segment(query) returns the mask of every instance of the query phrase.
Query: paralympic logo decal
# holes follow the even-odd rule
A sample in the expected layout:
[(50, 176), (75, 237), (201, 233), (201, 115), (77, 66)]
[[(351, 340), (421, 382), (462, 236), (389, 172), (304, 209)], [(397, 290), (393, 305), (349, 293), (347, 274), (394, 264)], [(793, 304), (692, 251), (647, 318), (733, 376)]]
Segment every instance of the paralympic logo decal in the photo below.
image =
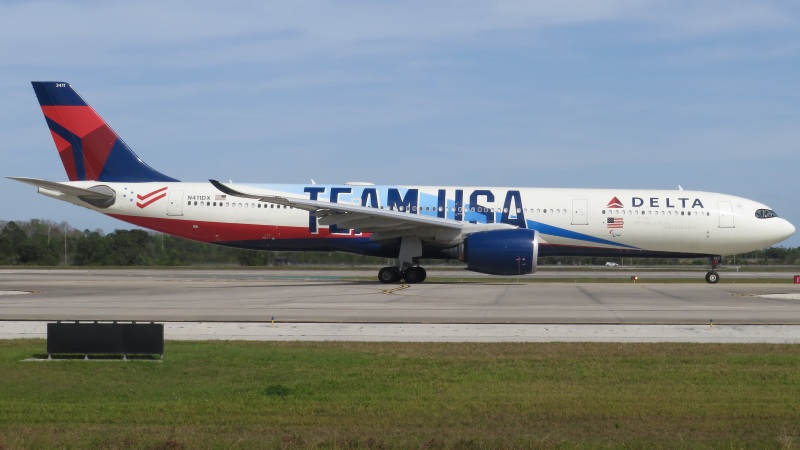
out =
[(137, 194), (137, 198), (141, 201), (136, 203), (137, 207), (142, 209), (161, 199), (166, 197), (166, 193), (167, 187), (163, 187), (147, 194), (141, 195)]
[(617, 237), (621, 236), (620, 230), (624, 227), (624, 219), (620, 217), (613, 218), (609, 217), (607, 220), (607, 227), (611, 236), (613, 237)]

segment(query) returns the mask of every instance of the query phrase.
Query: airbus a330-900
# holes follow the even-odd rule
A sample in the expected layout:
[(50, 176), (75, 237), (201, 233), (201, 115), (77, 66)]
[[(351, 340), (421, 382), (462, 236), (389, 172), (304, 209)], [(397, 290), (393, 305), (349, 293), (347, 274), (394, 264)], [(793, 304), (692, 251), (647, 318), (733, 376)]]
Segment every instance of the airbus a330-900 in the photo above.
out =
[(421, 258), (460, 259), (468, 270), (495, 275), (519, 275), (533, 273), (541, 256), (560, 256), (710, 258), (713, 264), (705, 279), (713, 284), (720, 278), (715, 268), (720, 256), (746, 252), (774, 245), (792, 235), (796, 228), (762, 203), (724, 194), (683, 190), (526, 188), (512, 187), (423, 186), (379, 186), (366, 183), (347, 183), (339, 185), (301, 184), (239, 184), (210, 182), (182, 182), (157, 171), (142, 161), (67, 82), (33, 82), (33, 87), (70, 181), (54, 181), (16, 177), (12, 179), (37, 186), (39, 193), (96, 211), (135, 225), (192, 240), (247, 249), (290, 251), (339, 251), (397, 259), (397, 265), (379, 269), (378, 280), (384, 283), (425, 281), (426, 270), (418, 264)]

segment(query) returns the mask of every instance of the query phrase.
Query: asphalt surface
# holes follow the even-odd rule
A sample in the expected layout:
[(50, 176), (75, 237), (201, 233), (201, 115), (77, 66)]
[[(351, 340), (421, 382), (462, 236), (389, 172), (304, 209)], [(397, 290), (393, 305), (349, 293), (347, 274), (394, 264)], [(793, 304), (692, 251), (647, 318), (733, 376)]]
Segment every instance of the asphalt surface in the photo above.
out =
[[(659, 278), (702, 277), (703, 272), (639, 272), (640, 282), (631, 282), (629, 273), (614, 269), (605, 271), (549, 271), (533, 276), (557, 280), (544, 283), (519, 283), (515, 278), (486, 282), (488, 277), (467, 272), (428, 271), (434, 281), (416, 285), (380, 285), (371, 271), (110, 270), (0, 270), (0, 339), (45, 338), (48, 321), (148, 321), (164, 323), (167, 340), (228, 340), (479, 342), (668, 342), (800, 344), (800, 286), (792, 284), (751, 284), (753, 278), (792, 278), (787, 274), (723, 273), (724, 284), (710, 285), (699, 283), (659, 283)], [(623, 283), (591, 283), (576, 281), (582, 278), (620, 278)]]

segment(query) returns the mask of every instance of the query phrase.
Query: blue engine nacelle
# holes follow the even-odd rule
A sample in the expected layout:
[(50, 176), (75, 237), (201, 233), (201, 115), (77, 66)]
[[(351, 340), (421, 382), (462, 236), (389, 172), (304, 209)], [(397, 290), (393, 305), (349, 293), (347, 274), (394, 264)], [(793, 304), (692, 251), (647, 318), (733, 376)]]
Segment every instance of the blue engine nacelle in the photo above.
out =
[(471, 234), (456, 248), (458, 259), (467, 263), (467, 270), (483, 273), (498, 275), (514, 275), (529, 274), (535, 272), (538, 258), (539, 236), (537, 231), (528, 229), (511, 229), (509, 230), (497, 230), (478, 232)]

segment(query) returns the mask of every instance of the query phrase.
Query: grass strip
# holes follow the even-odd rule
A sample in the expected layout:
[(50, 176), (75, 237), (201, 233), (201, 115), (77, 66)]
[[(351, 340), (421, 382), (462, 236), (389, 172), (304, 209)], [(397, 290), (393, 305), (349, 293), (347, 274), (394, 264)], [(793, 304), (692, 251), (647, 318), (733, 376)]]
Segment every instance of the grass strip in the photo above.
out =
[(800, 350), (793, 345), (723, 344), (509, 343), (505, 344), (397, 343), (167, 342), (164, 360), (20, 362), (44, 351), (45, 340), (0, 340), (0, 448), (580, 448), (796, 448), (800, 438)]

